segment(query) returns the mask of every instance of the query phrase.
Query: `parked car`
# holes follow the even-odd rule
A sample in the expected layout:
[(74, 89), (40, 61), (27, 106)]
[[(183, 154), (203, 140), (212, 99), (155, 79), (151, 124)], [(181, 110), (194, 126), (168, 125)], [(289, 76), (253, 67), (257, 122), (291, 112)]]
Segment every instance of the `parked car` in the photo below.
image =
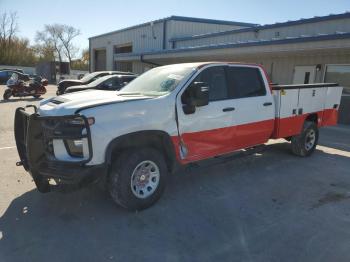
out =
[(0, 68), (0, 71), (8, 70), (18, 72), (20, 73), (24, 73), (23, 69), (11, 68)]
[(119, 74), (115, 75), (109, 75), (101, 77), (94, 81), (86, 85), (73, 86), (69, 87), (65, 90), (65, 93), (68, 93), (80, 91), (91, 89), (106, 90), (119, 90), (128, 83), (137, 77), (136, 75), (124, 75)]
[(59, 82), (57, 88), (56, 94), (59, 95), (63, 94), (67, 88), (71, 86), (86, 85), (92, 82), (101, 77), (108, 75), (120, 74), (127, 75), (134, 75), (134, 74), (130, 72), (112, 71), (98, 71), (85, 75), (83, 78), (79, 79), (66, 79)]
[[(182, 165), (261, 145), (272, 139), (284, 138), (291, 142), (291, 150), (296, 156), (305, 157), (311, 155), (314, 151), (318, 142), (319, 128), (325, 126), (336, 125), (340, 100), (343, 88), (335, 84), (316, 84), (271, 86), (263, 68), (259, 65), (248, 64), (203, 62), (162, 66), (149, 70), (131, 82), (120, 91), (114, 93), (98, 90), (63, 95), (42, 101), (36, 113), (30, 113), (23, 108), (17, 108), (15, 116), (15, 137), (20, 160), (16, 165), (22, 165), (32, 176), (39, 191), (44, 192), (79, 188), (98, 180), (105, 181), (112, 198), (118, 204), (130, 210), (139, 210), (149, 207), (159, 199), (165, 187), (168, 173), (174, 171), (178, 165)], [(56, 183), (49, 183), (53, 179)]]
[(18, 79), (27, 82), (25, 81), (29, 81), (30, 79), (29, 75), (27, 74), (22, 73), (16, 70), (4, 70), (0, 71), (0, 84), (6, 84), (7, 82), (11, 77), (13, 73), (16, 73), (18, 75)]

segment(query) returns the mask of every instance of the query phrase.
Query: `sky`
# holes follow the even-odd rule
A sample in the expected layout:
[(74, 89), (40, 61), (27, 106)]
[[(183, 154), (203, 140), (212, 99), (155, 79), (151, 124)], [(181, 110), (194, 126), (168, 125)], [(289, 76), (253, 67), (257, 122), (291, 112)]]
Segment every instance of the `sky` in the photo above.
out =
[(174, 15), (244, 22), (263, 24), (267, 24), (317, 16), (342, 13), (350, 10), (350, 0), (295, 0), (291, 1), (275, 0), (243, 0), (238, 1), (232, 0), (199, 0), (195, 1), (185, 0), (154, 0), (136, 1), (102, 0), (96, 1), (68, 0), (58, 0), (54, 1), (46, 0), (0, 0), (0, 13), (16, 11), (18, 15), (19, 35), (30, 39), (33, 45), (36, 31), (43, 29), (44, 24), (51, 24), (58, 23), (71, 25), (81, 30), (81, 34), (74, 43), (81, 49), (88, 47), (88, 38), (93, 36), (150, 21)]

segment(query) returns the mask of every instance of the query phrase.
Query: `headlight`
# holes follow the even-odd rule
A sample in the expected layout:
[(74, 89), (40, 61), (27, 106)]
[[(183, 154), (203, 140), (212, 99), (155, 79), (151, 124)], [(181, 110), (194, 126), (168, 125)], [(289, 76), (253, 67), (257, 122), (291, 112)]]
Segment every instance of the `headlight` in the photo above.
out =
[(90, 140), (90, 131), (89, 127), (95, 123), (95, 119), (91, 117), (86, 118), (82, 116), (73, 116), (71, 117), (63, 116), (61, 117), (49, 117), (42, 122), (44, 142), (46, 146), (47, 153), (58, 160), (77, 161), (84, 161), (90, 158), (92, 154)]
[[(80, 117), (78, 117), (76, 118), (67, 120), (67, 123), (70, 125), (76, 126), (79, 125), (77, 126), (85, 125), (84, 119)], [(90, 126), (94, 124), (95, 122), (95, 121), (94, 117), (89, 117), (88, 119), (87, 117), (87, 122)]]
[(68, 154), (73, 157), (83, 157), (83, 142), (81, 139), (77, 140), (66, 139), (68, 140), (64, 140)]

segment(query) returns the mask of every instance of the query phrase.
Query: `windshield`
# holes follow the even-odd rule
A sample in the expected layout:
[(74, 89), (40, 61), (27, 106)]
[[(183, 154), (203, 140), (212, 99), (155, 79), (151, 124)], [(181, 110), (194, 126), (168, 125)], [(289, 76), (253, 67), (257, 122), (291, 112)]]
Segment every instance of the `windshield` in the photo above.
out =
[(89, 87), (95, 87), (97, 86), (106, 80), (112, 77), (110, 76), (112, 75), (108, 75), (108, 76), (101, 77), (95, 80), (87, 85)]
[(152, 69), (146, 72), (125, 86), (119, 94), (135, 94), (155, 96), (159, 96), (167, 94), (174, 90), (177, 86), (181, 80), (188, 76), (190, 73), (194, 71), (194, 66), (190, 64), (186, 65), (182, 64), (172, 65), (164, 66)]
[(85, 82), (87, 82), (91, 80), (91, 79), (101, 73), (99, 72), (93, 72), (95, 73), (91, 73), (86, 75), (82, 78), (81, 77), (80, 81)]

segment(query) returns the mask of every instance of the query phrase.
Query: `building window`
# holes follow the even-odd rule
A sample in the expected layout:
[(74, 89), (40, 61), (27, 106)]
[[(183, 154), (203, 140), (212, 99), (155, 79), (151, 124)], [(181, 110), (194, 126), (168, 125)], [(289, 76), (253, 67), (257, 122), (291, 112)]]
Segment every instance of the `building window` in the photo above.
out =
[(114, 46), (114, 52), (115, 54), (126, 53), (132, 53), (132, 44), (123, 44), (125, 45), (120, 45)]
[(342, 86), (344, 87), (343, 94), (345, 94), (350, 95), (350, 64), (348, 65), (328, 65), (327, 64), (325, 73), (324, 82), (331, 83), (337, 83)]

